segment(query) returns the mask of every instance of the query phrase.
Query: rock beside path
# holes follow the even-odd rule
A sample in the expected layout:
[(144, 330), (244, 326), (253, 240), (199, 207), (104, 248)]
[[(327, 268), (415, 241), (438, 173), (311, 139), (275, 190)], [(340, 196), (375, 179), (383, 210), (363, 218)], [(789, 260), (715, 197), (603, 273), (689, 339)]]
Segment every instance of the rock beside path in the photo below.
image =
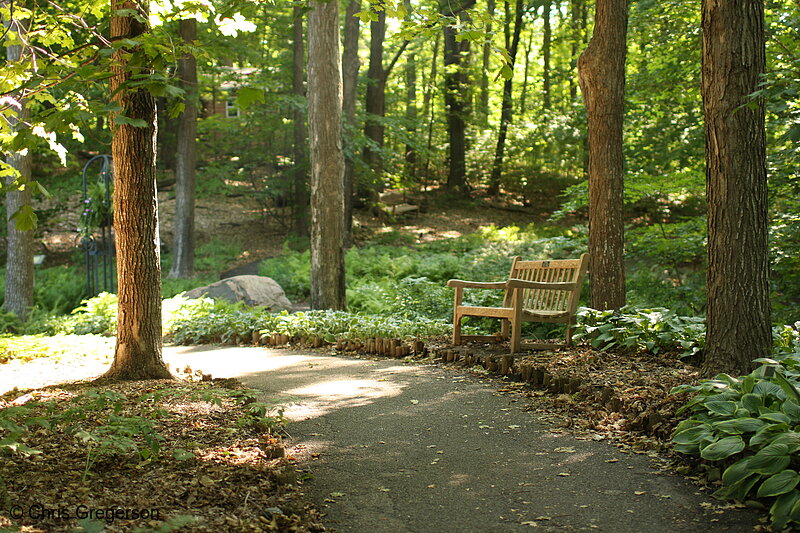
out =
[(235, 303), (241, 301), (250, 306), (264, 306), (275, 312), (292, 309), (292, 304), (285, 295), (284, 291), (279, 284), (269, 277), (253, 275), (241, 275), (225, 279), (206, 286), (193, 289), (185, 293), (183, 297), (191, 299), (200, 298), (204, 296), (215, 299), (223, 299)]

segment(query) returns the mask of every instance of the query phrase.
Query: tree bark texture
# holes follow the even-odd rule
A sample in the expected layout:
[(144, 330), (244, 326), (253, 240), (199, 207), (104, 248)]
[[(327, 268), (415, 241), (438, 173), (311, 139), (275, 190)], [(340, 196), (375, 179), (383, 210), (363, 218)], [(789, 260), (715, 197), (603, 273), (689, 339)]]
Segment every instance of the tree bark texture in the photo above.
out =
[[(298, 106), (293, 112), (293, 136), (294, 166), (293, 171), (294, 205), (292, 227), (292, 234), (301, 237), (309, 236), (308, 216), (309, 212), (308, 175), (308, 164), (306, 154), (306, 135), (305, 114)], [(306, 96), (304, 81), (305, 49), (304, 43), (303, 9), (296, 5), (293, 9), (293, 79), (292, 92), (299, 100)]]
[[(3, 307), (6, 311), (11, 312), (21, 319), (25, 319), (33, 305), (34, 272), (33, 257), (33, 230), (24, 231), (17, 228), (16, 221), (12, 218), (22, 206), (31, 204), (31, 188), (27, 186), (20, 190), (12, 186), (6, 191), (7, 241), (6, 282)], [(19, 172), (19, 183), (26, 184), (31, 180), (31, 155), (17, 152), (7, 156), (6, 163)], [(14, 116), (9, 117), (11, 127), (15, 130), (26, 128), (30, 114), (25, 101), (20, 100), (21, 107)], [(9, 62), (18, 62), (23, 60), (23, 50), (21, 45), (11, 45), (6, 47), (6, 57)], [(5, 27), (16, 33), (26, 31), (19, 21), (13, 20), (4, 22)], [(12, 185), (16, 177), (7, 177), (6, 184)]]
[(364, 132), (368, 143), (364, 148), (363, 157), (366, 164), (372, 171), (378, 190), (382, 188), (381, 184), (383, 165), (381, 150), (384, 143), (384, 127), (382, 120), (385, 114), (385, 90), (386, 78), (383, 65), (383, 55), (386, 27), (386, 11), (379, 11), (377, 20), (371, 21), (370, 32), (370, 54), (367, 78), (365, 107), (366, 115)]
[[(768, 201), (765, 159), (765, 110), (763, 99), (754, 101), (748, 96), (758, 89), (761, 74), (765, 71), (764, 4), (762, 0), (704, 0), (702, 14), (702, 93), (705, 119), (707, 208), (708, 220), (707, 320), (706, 354), (703, 370), (707, 376), (722, 372), (744, 374), (753, 368), (752, 360), (770, 354), (772, 346), (768, 248)], [(744, 106), (755, 103), (754, 109)]]
[[(468, 90), (468, 57), (470, 49), (468, 38), (458, 43), (456, 27), (447, 24), (444, 28), (444, 60), (445, 92), (444, 96), (447, 121), (449, 148), (449, 168), (447, 184), (448, 189), (466, 193), (467, 189), (465, 156), (466, 152), (466, 117)], [(463, 19), (465, 10), (475, 4), (474, 0), (468, 0), (457, 7), (455, 11), (448, 11), (453, 7), (448, 4), (448, 9), (443, 12), (446, 16), (457, 16)]]
[(358, 55), (360, 26), (359, 19), (356, 15), (361, 9), (360, 2), (356, 0), (350, 0), (347, 6), (345, 17), (342, 68), (343, 90), (343, 117), (345, 129), (348, 133), (345, 138), (344, 201), (345, 205), (344, 228), (344, 240), (346, 247), (352, 244), (353, 201), (355, 177), (355, 153), (352, 145), (355, 129), (355, 117), (358, 82), (358, 74), (360, 63)]
[[(196, 180), (198, 99), (196, 59), (193, 54), (187, 53), (179, 60), (178, 71), (181, 87), (185, 90), (184, 109), (178, 119), (176, 165), (176, 197), (173, 242), (173, 261), (169, 277), (174, 278), (184, 278), (191, 277), (194, 271), (195, 239), (195, 192)], [(179, 31), (181, 39), (188, 44), (197, 41), (197, 21), (193, 19), (184, 19), (179, 22)]]
[(324, 2), (314, 1), (308, 16), (308, 110), (311, 170), (311, 308), (316, 309), (344, 309), (346, 305), (343, 243), (344, 209), (343, 184), (344, 162), (342, 147), (342, 72), (339, 31), (338, 2)]
[(510, 59), (510, 66), (512, 70), (512, 76), (504, 81), (500, 123), (498, 133), (498, 137), (487, 194), (496, 195), (500, 192), (500, 187), (502, 175), (505, 145), (509, 125), (513, 116), (513, 101), (512, 97), (513, 83), (513, 72), (516, 60), (522, 26), (523, 24), (524, 4), (522, 0), (516, 0), (515, 10), (513, 36), (510, 27), (510, 3), (505, 1), (506, 11), (506, 18), (505, 33), (506, 45)]
[[(129, 51), (119, 50), (112, 57), (112, 74), (110, 86), (114, 100), (122, 110), (112, 118), (112, 152), (115, 182), (114, 197), (114, 227), (116, 238), (118, 281), (118, 329), (114, 362), (104, 378), (126, 380), (167, 378), (171, 377), (162, 360), (161, 303), (161, 285), (155, 173), (156, 112), (154, 98), (147, 90), (127, 88), (125, 84), (133, 74), (147, 72), (140, 69), (137, 73), (128, 69)], [(135, 38), (147, 31), (147, 27), (132, 16), (111, 16), (111, 40), (124, 37)], [(112, 10), (136, 10), (147, 21), (147, 4), (131, 0), (112, 0)], [(119, 115), (146, 122), (146, 127), (138, 127), (118, 122)]]
[(587, 111), (589, 155), (589, 215), (590, 287), (590, 305), (597, 309), (618, 309), (625, 304), (624, 235), (622, 212), (623, 206), (623, 142), (624, 94), (627, 19), (627, 0), (597, 0), (594, 31), (591, 41), (578, 60), (579, 80)]

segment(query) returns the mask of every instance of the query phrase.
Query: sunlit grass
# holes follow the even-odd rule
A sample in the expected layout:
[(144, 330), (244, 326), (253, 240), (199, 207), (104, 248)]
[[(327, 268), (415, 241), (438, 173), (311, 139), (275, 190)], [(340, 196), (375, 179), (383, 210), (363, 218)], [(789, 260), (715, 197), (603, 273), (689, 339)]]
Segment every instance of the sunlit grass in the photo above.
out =
[(114, 350), (115, 338), (97, 335), (65, 335), (61, 334), (52, 336), (42, 335), (25, 335), (17, 336), (3, 333), (0, 337), (0, 363), (5, 363), (15, 360), (27, 361), (47, 356), (57, 362), (66, 359), (80, 359), (93, 358), (110, 360)]

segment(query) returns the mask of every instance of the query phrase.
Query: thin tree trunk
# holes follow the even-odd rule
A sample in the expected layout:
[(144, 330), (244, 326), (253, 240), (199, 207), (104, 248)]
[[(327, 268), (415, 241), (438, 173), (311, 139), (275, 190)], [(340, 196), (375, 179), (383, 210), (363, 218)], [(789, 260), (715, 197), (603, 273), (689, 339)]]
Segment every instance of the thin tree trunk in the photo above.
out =
[(543, 21), (544, 25), (543, 32), (543, 111), (549, 111), (551, 106), (551, 43), (552, 39), (551, 18), (551, 2), (548, 0), (543, 4)]
[[(114, 166), (114, 226), (116, 238), (118, 281), (118, 329), (114, 362), (103, 378), (123, 380), (171, 378), (162, 360), (161, 311), (161, 289), (155, 166), (156, 112), (154, 98), (146, 89), (125, 87), (133, 74), (150, 74), (146, 66), (129, 69), (130, 53), (142, 52), (119, 49), (112, 57), (110, 86), (113, 99), (121, 111), (112, 118), (112, 154)], [(147, 4), (131, 0), (113, 0), (110, 33), (112, 41), (124, 37), (134, 38), (148, 31), (140, 17), (147, 21)], [(143, 121), (147, 126), (137, 127), (119, 121), (119, 116)], [(119, 12), (134, 11), (141, 17), (115, 15)]]
[(342, 67), (343, 87), (343, 118), (347, 134), (344, 139), (346, 151), (344, 179), (344, 200), (345, 206), (344, 225), (344, 242), (347, 247), (351, 246), (353, 241), (352, 231), (353, 213), (353, 201), (355, 176), (354, 149), (352, 141), (355, 133), (355, 115), (356, 107), (358, 74), (360, 63), (358, 56), (359, 29), (359, 19), (356, 15), (361, 9), (360, 2), (356, 0), (350, 0), (347, 7), (345, 17)]
[[(307, 237), (309, 233), (308, 221), (309, 201), (307, 173), (305, 113), (299, 108), (295, 108), (293, 115), (293, 139), (294, 165), (293, 172), (294, 202), (292, 232), (296, 237)], [(293, 83), (292, 92), (299, 99), (305, 98), (304, 75), (305, 53), (304, 49), (303, 10), (300, 6), (295, 6), (293, 10)]]
[[(195, 221), (196, 150), (197, 120), (198, 115), (197, 100), (197, 74), (196, 59), (193, 54), (187, 53), (179, 61), (178, 72), (181, 85), (186, 92), (184, 101), (185, 107), (179, 118), (179, 126), (177, 134), (176, 173), (176, 199), (173, 242), (173, 263), (169, 274), (169, 278), (183, 278), (190, 277), (194, 270), (195, 236), (194, 237)], [(184, 19), (179, 22), (179, 31), (181, 39), (188, 44), (197, 40), (197, 21), (193, 19)]]
[[(491, 41), (487, 38), (483, 45), (482, 56), (482, 65), (480, 81), (479, 106), (478, 111), (482, 127), (488, 126), (489, 108), (489, 74), (491, 53), (492, 53)], [(490, 20), (486, 26), (486, 33), (491, 36), (492, 28), (491, 16), (493, 18), (496, 8), (496, 0), (487, 0), (487, 10)]]
[(519, 114), (523, 116), (527, 109), (527, 102), (528, 82), (530, 61), (530, 57), (533, 41), (534, 32), (531, 30), (525, 49), (525, 58), (524, 73), (519, 105)]
[(756, 91), (765, 68), (764, 0), (730, 0), (726, 2), (703, 0), (702, 16), (703, 57), (702, 68), (702, 92), (704, 108), (706, 149), (706, 180), (708, 207), (707, 329), (704, 372), (708, 376), (721, 372), (744, 374), (753, 369), (752, 359), (769, 356), (772, 348), (768, 247), (768, 197), (765, 155), (765, 111), (763, 98), (754, 100), (748, 96)]
[(487, 194), (494, 195), (499, 194), (503, 167), (505, 143), (509, 126), (513, 115), (513, 102), (512, 98), (513, 82), (513, 73), (523, 21), (524, 5), (522, 0), (517, 0), (515, 10), (513, 37), (511, 36), (510, 23), (510, 3), (505, 1), (506, 9), (506, 24), (505, 28), (506, 44), (509, 54), (512, 77), (505, 80), (504, 86), (500, 121), (496, 149)]
[(365, 145), (363, 153), (364, 161), (373, 173), (373, 179), (378, 190), (382, 189), (381, 185), (383, 164), (381, 151), (384, 139), (384, 127), (381, 120), (385, 113), (385, 82), (383, 62), (383, 54), (386, 26), (386, 11), (379, 11), (377, 20), (372, 20), (370, 28), (370, 54), (367, 79), (365, 108), (366, 114), (364, 133), (369, 144)]
[(344, 202), (343, 185), (344, 163), (342, 148), (342, 69), (339, 35), (339, 17), (338, 2), (326, 2), (314, 1), (308, 16), (308, 83), (308, 111), (311, 164), (311, 308), (316, 309), (344, 309), (346, 305), (343, 238), (344, 216)]
[[(467, 69), (469, 49), (469, 39), (457, 42), (457, 32), (455, 27), (449, 25), (444, 27), (444, 46), (445, 106), (447, 119), (449, 148), (449, 168), (447, 184), (448, 189), (466, 194), (467, 190), (466, 175), (466, 138), (467, 82)], [(447, 16), (457, 16), (463, 20), (465, 16), (464, 11), (473, 6), (476, 0), (467, 0), (450, 12), (443, 13)]]
[(425, 86), (425, 92), (423, 98), (423, 116), (428, 117), (428, 126), (425, 164), (423, 173), (426, 179), (429, 177), (430, 166), (433, 138), (433, 131), (436, 105), (432, 105), (433, 92), (436, 85), (437, 73), (438, 55), (441, 37), (441, 34), (437, 34), (434, 43), (432, 54), (430, 77)]
[(591, 266), (590, 305), (596, 309), (618, 309), (625, 304), (624, 233), (622, 214), (623, 204), (623, 137), (625, 61), (626, 50), (627, 6), (626, 0), (597, 0), (594, 32), (590, 43), (578, 60), (579, 79), (587, 110), (589, 155), (589, 246)]
[[(28, 184), (31, 179), (31, 157), (29, 153), (15, 152), (7, 156), (6, 163), (18, 171), (19, 176), (9, 176), (6, 180), (7, 191), (5, 195), (7, 223), (7, 241), (6, 282), (3, 308), (24, 321), (33, 305), (34, 271), (33, 258), (33, 230), (18, 229), (14, 216), (22, 207), (31, 205), (31, 190), (28, 185), (20, 189), (13, 185), (17, 178), (20, 184)], [(15, 115), (8, 115), (9, 125), (12, 130), (18, 131), (28, 127), (30, 112), (24, 99), (18, 98), (20, 106)], [(6, 45), (7, 62), (11, 63), (24, 61), (23, 49), (21, 45)], [(23, 34), (27, 29), (24, 22), (12, 19), (4, 21), (4, 26), (9, 33)], [(0, 2), (0, 6), (6, 7), (8, 2)]]

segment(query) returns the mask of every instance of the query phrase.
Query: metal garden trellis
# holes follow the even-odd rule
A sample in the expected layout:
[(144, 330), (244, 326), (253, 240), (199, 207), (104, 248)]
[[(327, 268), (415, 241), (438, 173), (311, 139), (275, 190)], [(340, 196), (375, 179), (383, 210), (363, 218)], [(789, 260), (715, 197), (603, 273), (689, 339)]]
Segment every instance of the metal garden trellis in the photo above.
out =
[[(84, 166), (82, 176), (82, 222), (80, 243), (84, 251), (86, 274), (87, 297), (92, 297), (102, 292), (116, 292), (115, 257), (115, 246), (113, 234), (112, 203), (111, 193), (113, 185), (113, 169), (111, 155), (98, 155), (91, 158)], [(99, 192), (102, 197), (96, 198), (90, 195), (91, 185), (87, 180), (91, 170), (97, 166), (97, 180), (94, 184), (95, 193)]]

